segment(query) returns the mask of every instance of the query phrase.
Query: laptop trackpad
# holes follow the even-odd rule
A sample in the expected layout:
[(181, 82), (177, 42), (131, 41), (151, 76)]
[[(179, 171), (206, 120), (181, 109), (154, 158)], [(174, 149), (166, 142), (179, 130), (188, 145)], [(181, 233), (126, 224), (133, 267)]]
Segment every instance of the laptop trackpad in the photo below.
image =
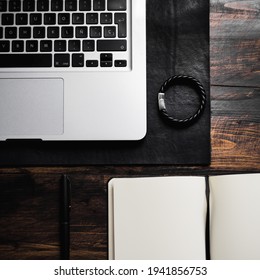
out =
[(1, 135), (13, 136), (48, 135), (58, 135), (63, 134), (64, 126), (64, 104), (63, 79), (0, 79), (0, 131)]

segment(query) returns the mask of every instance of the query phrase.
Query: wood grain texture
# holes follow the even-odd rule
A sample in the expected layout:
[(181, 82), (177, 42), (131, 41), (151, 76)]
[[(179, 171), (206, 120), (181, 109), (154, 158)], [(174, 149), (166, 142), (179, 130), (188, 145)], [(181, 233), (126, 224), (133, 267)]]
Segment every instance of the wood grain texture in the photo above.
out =
[(14, 176), (6, 174), (0, 176), (0, 187), (1, 191), (0, 202), (0, 259), (59, 259), (59, 188), (57, 188), (59, 177), (52, 174), (45, 176), (34, 174), (30, 174), (26, 173)]
[[(1, 191), (0, 202), (0, 259), (60, 259), (60, 248), (59, 209), (60, 183), (61, 175), (53, 173), (39, 174), (35, 172), (25, 172), (23, 171), (19, 174), (0, 174), (0, 187)], [(71, 234), (71, 259), (107, 259), (107, 199), (106, 184), (103, 176), (96, 176), (80, 173), (70, 175), (72, 186)]]
[(216, 169), (227, 169), (235, 171), (241, 169), (244, 171), (260, 171), (260, 116), (259, 112), (260, 106), (260, 89), (231, 87), (212, 87), (212, 161), (211, 168)]
[(211, 11), (210, 18), (211, 26), (210, 30), (211, 56), (211, 83), (214, 85), (220, 85), (247, 86), (260, 87), (260, 5), (258, 0), (249, 1), (211, 0)]
[(70, 175), (70, 178), (72, 186), (72, 199), (71, 222), (71, 258), (76, 259), (107, 259), (107, 196), (106, 187), (102, 175), (96, 176), (90, 175), (86, 173), (81, 173), (77, 175)]
[(40, 167), (0, 168), (0, 259), (58, 259), (60, 254), (58, 220), (59, 206), (59, 182), (61, 175), (65, 173), (69, 175), (72, 183), (71, 240), (71, 258), (76, 259), (107, 259), (107, 197), (106, 186), (111, 177), (145, 176), (197, 175), (256, 172), (260, 172), (260, 22), (260, 4), (258, 0), (246, 1), (211, 0), (211, 93), (212, 127), (211, 131), (212, 153), (212, 162), (210, 166), (173, 166), (169, 165), (131, 166), (106, 166)]

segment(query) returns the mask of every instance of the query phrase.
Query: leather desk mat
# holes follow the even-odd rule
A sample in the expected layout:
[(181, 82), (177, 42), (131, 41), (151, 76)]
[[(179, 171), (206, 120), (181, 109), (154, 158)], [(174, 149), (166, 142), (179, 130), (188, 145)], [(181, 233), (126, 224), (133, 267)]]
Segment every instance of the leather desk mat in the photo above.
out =
[[(147, 88), (148, 130), (147, 135), (143, 140), (135, 142), (37, 142), (0, 142), (0, 166), (36, 166), (106, 164), (160, 164), (205, 165), (210, 164), (210, 108), (209, 65), (209, 1), (191, 0), (147, 0)], [(192, 76), (199, 80), (206, 90), (207, 96), (207, 105), (200, 119), (192, 125), (184, 128), (175, 128), (162, 119), (158, 111), (157, 95), (163, 82), (171, 76), (183, 74)], [(179, 117), (184, 117), (198, 108), (198, 96), (190, 88), (183, 86), (177, 86), (175, 94), (169, 90), (166, 100), (167, 108)]]

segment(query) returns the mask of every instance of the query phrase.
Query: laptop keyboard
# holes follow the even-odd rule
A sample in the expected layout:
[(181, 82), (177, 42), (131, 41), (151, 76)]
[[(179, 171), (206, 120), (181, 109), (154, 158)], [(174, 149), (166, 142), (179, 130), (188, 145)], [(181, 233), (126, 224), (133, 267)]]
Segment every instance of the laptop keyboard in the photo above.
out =
[(0, 68), (56, 68), (87, 69), (91, 68), (108, 69), (128, 69), (130, 62), (130, 41), (129, 26), (131, 14), (129, 0), (14, 0), (0, 0)]

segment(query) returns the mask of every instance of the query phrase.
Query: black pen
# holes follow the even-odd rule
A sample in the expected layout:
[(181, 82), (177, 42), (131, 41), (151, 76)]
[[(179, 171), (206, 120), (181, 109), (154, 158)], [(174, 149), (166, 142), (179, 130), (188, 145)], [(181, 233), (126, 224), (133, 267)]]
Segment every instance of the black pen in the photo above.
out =
[(61, 259), (64, 260), (68, 260), (70, 257), (70, 221), (71, 197), (70, 199), (71, 193), (71, 187), (69, 179), (67, 175), (63, 175), (62, 177), (61, 192), (61, 217), (60, 223), (61, 221), (60, 227), (61, 247)]

